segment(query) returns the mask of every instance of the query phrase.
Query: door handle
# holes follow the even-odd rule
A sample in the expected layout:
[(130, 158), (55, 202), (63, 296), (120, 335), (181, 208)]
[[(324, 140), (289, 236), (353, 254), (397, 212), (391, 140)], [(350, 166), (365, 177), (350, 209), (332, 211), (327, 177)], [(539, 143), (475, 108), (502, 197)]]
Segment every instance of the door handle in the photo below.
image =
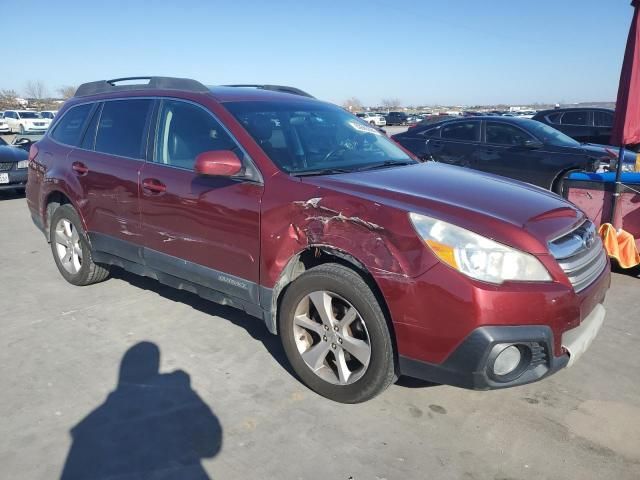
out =
[(72, 169), (78, 174), (82, 176), (87, 174), (89, 170), (87, 166), (81, 162), (77, 161), (72, 163)]
[(158, 194), (166, 192), (166, 185), (158, 180), (156, 179), (144, 179), (142, 183), (143, 189), (144, 189), (152, 193)]

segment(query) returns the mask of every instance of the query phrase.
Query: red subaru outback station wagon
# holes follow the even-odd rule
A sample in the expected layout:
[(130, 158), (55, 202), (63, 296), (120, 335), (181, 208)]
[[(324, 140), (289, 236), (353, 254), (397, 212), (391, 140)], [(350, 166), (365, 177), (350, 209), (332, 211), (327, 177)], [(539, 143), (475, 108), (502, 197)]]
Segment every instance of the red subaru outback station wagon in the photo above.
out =
[(295, 88), (268, 85), (208, 87), (189, 79), (149, 77), (138, 79), (99, 81), (82, 85), (62, 109), (44, 138), (30, 149), (27, 200), (34, 222), (45, 234), (62, 277), (76, 286), (104, 281), (113, 265), (226, 305), (232, 305), (263, 321), (270, 332), (280, 335), (284, 349), (297, 375), (313, 390), (336, 401), (354, 403), (371, 399), (401, 374), (477, 390), (509, 387), (539, 380), (571, 364), (587, 349), (603, 323), (605, 310), (602, 304), (610, 282), (610, 265), (593, 225), (580, 210), (556, 195), (532, 186), (458, 167), (418, 161), (376, 129), (334, 105), (322, 102)]

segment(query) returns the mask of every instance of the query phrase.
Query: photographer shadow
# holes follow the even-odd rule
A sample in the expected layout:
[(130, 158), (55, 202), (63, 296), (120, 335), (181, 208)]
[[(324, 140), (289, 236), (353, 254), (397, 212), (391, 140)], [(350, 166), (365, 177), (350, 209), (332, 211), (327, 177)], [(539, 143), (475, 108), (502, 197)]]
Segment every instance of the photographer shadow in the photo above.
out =
[(201, 480), (210, 479), (201, 464), (202, 458), (212, 458), (220, 451), (222, 442), (222, 427), (214, 413), (191, 387), (189, 375), (181, 370), (166, 374), (159, 374), (160, 350), (154, 343), (140, 342), (126, 352), (121, 362), (118, 384), (103, 403), (71, 429), (73, 443), (68, 454), (61, 477), (61, 480), (118, 478), (127, 479), (171, 479)]

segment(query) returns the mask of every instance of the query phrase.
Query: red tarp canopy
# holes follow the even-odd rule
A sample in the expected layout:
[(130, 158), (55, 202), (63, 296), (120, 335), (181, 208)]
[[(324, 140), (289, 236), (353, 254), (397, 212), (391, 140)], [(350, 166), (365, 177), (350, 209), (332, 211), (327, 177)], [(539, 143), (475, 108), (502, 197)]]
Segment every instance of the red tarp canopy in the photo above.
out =
[(628, 37), (620, 79), (611, 140), (614, 145), (640, 144), (640, 43), (639, 12), (640, 0), (633, 0), (631, 3), (635, 10)]

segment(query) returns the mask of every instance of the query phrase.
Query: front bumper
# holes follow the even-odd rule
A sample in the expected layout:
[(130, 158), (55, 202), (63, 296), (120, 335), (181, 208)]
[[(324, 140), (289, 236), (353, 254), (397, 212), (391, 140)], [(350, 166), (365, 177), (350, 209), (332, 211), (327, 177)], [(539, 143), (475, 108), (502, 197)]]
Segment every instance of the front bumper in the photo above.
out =
[(45, 133), (48, 127), (46, 126), (37, 126), (25, 125), (24, 128), (24, 132), (27, 133)]
[[(553, 356), (553, 332), (549, 326), (503, 326), (481, 327), (473, 331), (442, 364), (432, 364), (400, 356), (399, 362), (401, 374), (434, 382), (472, 389), (483, 390), (505, 388), (534, 382), (551, 375), (561, 369), (572, 365), (587, 349), (597, 334), (604, 321), (605, 308), (599, 303), (583, 322), (579, 326), (564, 333), (561, 340), (567, 351), (559, 356)], [(522, 367), (516, 370), (515, 374), (501, 379), (493, 374), (492, 365), (498, 352), (508, 345), (516, 345), (529, 354), (525, 354)]]
[(25, 188), (27, 183), (28, 175), (28, 169), (24, 169), (16, 170), (14, 166), (14, 170), (4, 171), (0, 171), (0, 174), (8, 174), (8, 183), (0, 183), (0, 190), (3, 190), (19, 188)]

